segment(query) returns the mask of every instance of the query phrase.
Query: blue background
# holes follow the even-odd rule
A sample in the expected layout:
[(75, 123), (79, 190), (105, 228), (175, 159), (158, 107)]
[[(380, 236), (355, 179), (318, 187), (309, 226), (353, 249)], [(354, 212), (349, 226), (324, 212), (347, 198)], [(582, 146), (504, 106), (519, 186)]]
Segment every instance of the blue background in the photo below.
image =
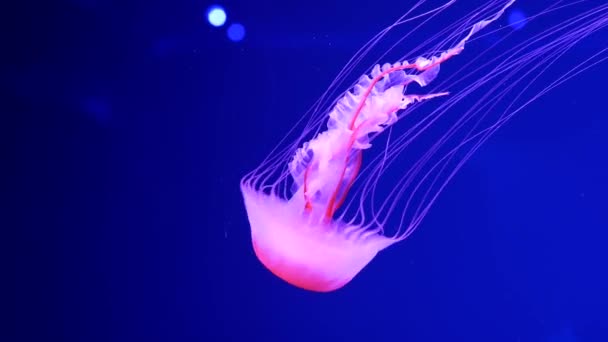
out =
[[(606, 85), (608, 62), (567, 83), (528, 107), (497, 134), (465, 166), (437, 202), (414, 236), (382, 253), (347, 287), (331, 294), (309, 293), (287, 285), (264, 269), (252, 252), (247, 221), (238, 186), (241, 177), (260, 162), (296, 119), (308, 109), (351, 55), (366, 41), (407, 9), (408, 1), (334, 1), (276, 2), (271, 0), (221, 3), (228, 10), (228, 22), (240, 21), (248, 31), (242, 43), (227, 40), (224, 28), (213, 28), (205, 21), (206, 1), (130, 1), (76, 0), (60, 2), (24, 3), (6, 20), (2, 92), (9, 96), (2, 114), (4, 187), (9, 195), (4, 202), (2, 219), (7, 267), (2, 280), (10, 288), (2, 306), (9, 312), (2, 333), (5, 341), (560, 341), (608, 341), (608, 280), (606, 276), (608, 212)], [(606, 29), (597, 35), (596, 44), (608, 41)], [(526, 12), (526, 0), (516, 6)]]

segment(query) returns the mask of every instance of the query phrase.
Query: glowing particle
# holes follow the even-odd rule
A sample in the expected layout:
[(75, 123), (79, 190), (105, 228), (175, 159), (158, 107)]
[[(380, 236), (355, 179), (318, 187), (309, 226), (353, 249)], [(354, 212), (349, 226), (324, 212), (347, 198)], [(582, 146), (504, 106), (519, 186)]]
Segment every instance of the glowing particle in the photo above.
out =
[(513, 29), (518, 30), (522, 29), (527, 23), (527, 18), (525, 14), (520, 10), (517, 10), (517, 9), (510, 12), (508, 19), (509, 24)]
[(214, 5), (209, 8), (207, 12), (207, 17), (209, 22), (212, 26), (219, 27), (225, 24), (227, 17), (225, 10), (220, 6), (216, 5)]
[(233, 41), (238, 42), (236, 41), (240, 41), (244, 38), (245, 34), (245, 30), (244, 26), (238, 23), (234, 23), (236, 24), (232, 24), (228, 27), (227, 34), (228, 38)]

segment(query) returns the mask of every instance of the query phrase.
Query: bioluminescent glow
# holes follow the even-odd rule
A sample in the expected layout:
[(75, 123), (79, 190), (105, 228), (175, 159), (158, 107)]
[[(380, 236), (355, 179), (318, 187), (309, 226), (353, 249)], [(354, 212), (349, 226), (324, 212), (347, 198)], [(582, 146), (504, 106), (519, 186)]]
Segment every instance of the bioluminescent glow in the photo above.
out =
[(243, 25), (238, 23), (234, 23), (229, 26), (227, 31), (227, 35), (230, 40), (237, 42), (243, 40), (245, 36), (245, 29)]
[(226, 21), (227, 17), (225, 10), (220, 6), (216, 5), (210, 6), (207, 12), (207, 18), (210, 24), (215, 27), (219, 27), (224, 25)]

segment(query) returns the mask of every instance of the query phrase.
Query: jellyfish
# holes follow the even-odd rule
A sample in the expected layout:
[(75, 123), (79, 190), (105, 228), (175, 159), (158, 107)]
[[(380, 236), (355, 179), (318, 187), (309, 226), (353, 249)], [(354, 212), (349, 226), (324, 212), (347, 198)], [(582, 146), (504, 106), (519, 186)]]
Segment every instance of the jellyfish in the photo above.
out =
[[(524, 108), (548, 92), (608, 58), (608, 40), (605, 36), (581, 57), (581, 53), (572, 56), (571, 49), (608, 26), (608, 3), (594, 6), (593, 1), (557, 1), (526, 19), (526, 29), (518, 30), (497, 23), (503, 14), (511, 9), (516, 1), (492, 0), (441, 29), (418, 46), (409, 45), (408, 53), (380, 66), (379, 61), (402, 48), (410, 35), (428, 26), (436, 17), (446, 16), (455, 0), (437, 7), (421, 10), (426, 1), (421, 0), (391, 25), (376, 35), (353, 56), (321, 97), (281, 140), (259, 166), (242, 178), (240, 187), (249, 223), (254, 253), (262, 264), (276, 276), (301, 289), (318, 292), (330, 292), (344, 287), (381, 251), (409, 237), (420, 225), (439, 195), (471, 156), (494, 133)], [(351, 75), (383, 44), (389, 46), (364, 74), (334, 100), (330, 100)], [(462, 58), (445, 77), (440, 77), (440, 69)], [(486, 44), (466, 57), (465, 47), (482, 43)], [(408, 29), (392, 41), (390, 32)]]

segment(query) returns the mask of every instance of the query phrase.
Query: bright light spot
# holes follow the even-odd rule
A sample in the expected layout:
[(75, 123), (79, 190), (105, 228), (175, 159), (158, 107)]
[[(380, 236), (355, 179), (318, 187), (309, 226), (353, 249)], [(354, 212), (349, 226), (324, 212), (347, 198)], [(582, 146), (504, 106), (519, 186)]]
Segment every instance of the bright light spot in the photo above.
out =
[(220, 6), (216, 5), (210, 6), (207, 12), (207, 17), (209, 22), (212, 26), (219, 27), (225, 24), (227, 17), (225, 10)]
[(245, 30), (244, 26), (238, 23), (234, 23), (236, 24), (232, 24), (228, 27), (227, 34), (229, 39), (236, 42), (242, 40), (245, 36)]
[(527, 19), (525, 14), (520, 10), (514, 9), (516, 10), (511, 11), (509, 15), (508, 20), (509, 24), (513, 29), (518, 30), (522, 29), (527, 23)]

